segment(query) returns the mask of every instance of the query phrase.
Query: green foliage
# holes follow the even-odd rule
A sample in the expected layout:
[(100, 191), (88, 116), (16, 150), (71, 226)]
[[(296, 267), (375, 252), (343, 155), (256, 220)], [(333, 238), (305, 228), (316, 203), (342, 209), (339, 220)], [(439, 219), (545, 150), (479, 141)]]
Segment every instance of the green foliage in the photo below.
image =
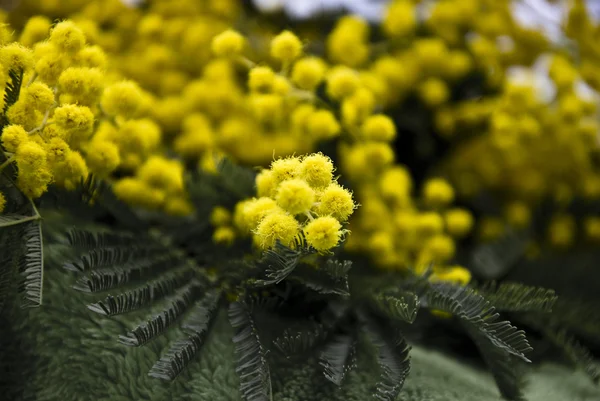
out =
[(237, 366), (236, 372), (240, 375), (240, 390), (244, 398), (249, 401), (269, 401), (272, 397), (272, 391), (269, 365), (266, 356), (267, 351), (261, 343), (257, 328), (250, 307), (243, 302), (232, 302), (229, 307), (229, 319), (233, 328), (236, 332), (233, 341), (236, 346)]
[(494, 282), (483, 284), (477, 291), (487, 299), (498, 311), (515, 312), (533, 312), (546, 313), (551, 311), (558, 298), (554, 290), (524, 285), (519, 283), (507, 282), (498, 283)]
[(15, 70), (12, 69), (8, 71), (8, 81), (7, 81), (4, 93), (4, 106), (0, 120), (0, 131), (5, 125), (9, 124), (6, 118), (6, 113), (9, 107), (16, 103), (19, 98), (23, 75), (23, 69)]

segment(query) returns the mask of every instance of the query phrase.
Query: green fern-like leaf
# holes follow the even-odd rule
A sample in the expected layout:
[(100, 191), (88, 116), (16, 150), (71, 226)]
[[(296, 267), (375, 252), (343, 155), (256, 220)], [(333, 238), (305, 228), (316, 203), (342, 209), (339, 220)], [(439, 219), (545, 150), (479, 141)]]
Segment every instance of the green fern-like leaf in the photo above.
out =
[(312, 322), (305, 325), (311, 327), (301, 330), (285, 329), (282, 335), (278, 336), (273, 342), (274, 346), (284, 355), (288, 358), (292, 356), (302, 354), (311, 350), (324, 341), (329, 336), (330, 332), (326, 326), (322, 324)]
[(337, 335), (333, 340), (328, 343), (320, 354), (319, 364), (323, 367), (323, 371), (326, 378), (338, 386), (340, 386), (347, 373), (356, 366), (355, 358), (356, 346), (356, 340), (350, 335)]
[(24, 256), (20, 262), (19, 270), (23, 279), (21, 286), (23, 293), (23, 307), (36, 307), (41, 305), (42, 299), (44, 260), (42, 230), (40, 220), (27, 223), (24, 228), (23, 235), (21, 240), (24, 247)]
[(80, 278), (73, 288), (80, 291), (93, 293), (103, 291), (144, 279), (148, 279), (173, 268), (173, 266), (182, 266), (181, 256), (167, 253), (166, 255), (130, 260), (121, 264), (94, 270), (90, 273)]
[(438, 284), (430, 286), (422, 302), (427, 307), (444, 311), (452, 314), (458, 317), (478, 346), (491, 371), (502, 394), (510, 400), (520, 400), (521, 394), (521, 386), (520, 379), (509, 367), (514, 365), (513, 358), (527, 362), (531, 362), (524, 354), (532, 350), (527, 340), (524, 332), (519, 330), (507, 321), (499, 321), (499, 315), (491, 304), (469, 287), (458, 287), (446, 284)]
[(492, 282), (484, 285), (476, 290), (499, 311), (514, 312), (535, 312), (546, 313), (551, 312), (554, 305), (558, 298), (554, 290), (529, 286), (517, 283), (509, 282), (504, 282), (499, 284)]
[(11, 106), (18, 101), (19, 98), (23, 75), (23, 69), (15, 70), (11, 69), (8, 74), (9, 78), (6, 84), (4, 96), (4, 103), (3, 114), (1, 122), (1, 128), (3, 128), (8, 122), (6, 118), (6, 113)]
[(376, 388), (374, 398), (381, 401), (394, 401), (400, 392), (410, 371), (410, 359), (409, 354), (411, 349), (400, 332), (396, 331), (384, 326), (379, 322), (374, 319), (366, 319), (365, 328), (371, 340), (378, 350), (377, 358), (380, 369), (380, 378)]
[(205, 296), (202, 300), (197, 302), (183, 326), (189, 331), (187, 339), (176, 341), (162, 358), (154, 364), (149, 373), (150, 376), (166, 380), (172, 380), (181, 373), (203, 346), (211, 326), (216, 316), (221, 295), (220, 291), (212, 291)]
[(204, 288), (200, 283), (193, 281), (178, 292), (172, 299), (169, 307), (143, 324), (140, 325), (125, 335), (119, 336), (119, 342), (125, 345), (132, 346), (140, 346), (145, 344), (164, 332), (185, 314), (196, 300), (201, 297)]
[(348, 297), (350, 294), (348, 278), (348, 272), (352, 265), (351, 261), (345, 261), (341, 262), (333, 259), (328, 259), (323, 267), (317, 268), (307, 264), (300, 264), (289, 278), (300, 283), (306, 287), (318, 293), (322, 294), (339, 295), (337, 296)]
[(431, 285), (425, 297), (425, 305), (430, 308), (444, 311), (456, 316), (464, 323), (477, 329), (483, 334), (496, 346), (526, 362), (531, 362), (524, 354), (532, 350), (523, 331), (518, 330), (507, 321), (499, 321), (499, 315), (491, 304), (473, 290), (467, 287), (459, 287), (446, 284)]
[(237, 301), (230, 304), (229, 309), (229, 319), (232, 326), (236, 332), (233, 338), (237, 360), (237, 372), (240, 378), (240, 390), (244, 398), (249, 401), (269, 401), (272, 397), (272, 390), (270, 370), (266, 355), (267, 351), (261, 343), (257, 328), (250, 308), (245, 303)]
[(499, 390), (503, 397), (509, 400), (518, 401), (524, 401), (523, 389), (525, 384), (523, 372), (518, 367), (518, 359), (505, 352), (502, 348), (497, 347), (480, 331), (466, 324), (466, 329), (470, 336), (472, 338), (485, 362), (493, 376)]
[(413, 323), (415, 321), (420, 304), (418, 296), (416, 294), (396, 288), (392, 288), (381, 292), (372, 297), (372, 305), (376, 310), (393, 319), (395, 319), (409, 323)]
[(303, 237), (298, 237), (294, 249), (281, 244), (278, 240), (273, 248), (266, 251), (261, 262), (259, 264), (265, 267), (264, 278), (257, 280), (254, 284), (258, 287), (266, 286), (279, 283), (286, 279), (294, 270), (297, 266), (301, 258), (315, 252), (307, 246)]
[(104, 300), (88, 305), (89, 309), (97, 313), (109, 316), (130, 312), (150, 305), (154, 302), (172, 294), (179, 288), (186, 284), (195, 276), (195, 272), (187, 266), (177, 271), (163, 276), (144, 285), (117, 295), (116, 296), (108, 295)]

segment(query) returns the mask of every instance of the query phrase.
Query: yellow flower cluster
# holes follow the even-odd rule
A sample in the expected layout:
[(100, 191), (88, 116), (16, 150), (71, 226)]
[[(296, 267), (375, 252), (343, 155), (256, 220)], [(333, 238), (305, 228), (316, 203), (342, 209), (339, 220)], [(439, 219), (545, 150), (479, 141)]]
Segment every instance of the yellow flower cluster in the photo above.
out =
[[(240, 0), (186, 0), (149, 2), (143, 9), (128, 8), (118, 0), (51, 2), (24, 0), (10, 16), (18, 28), (18, 42), (12, 42), (11, 31), (5, 27), (0, 31), (1, 84), (7, 83), (9, 69), (24, 68), (25, 74), (19, 101), (6, 113), (10, 123), (2, 133), (3, 152), (18, 163), (20, 188), (31, 197), (39, 196), (52, 181), (70, 188), (89, 171), (104, 177), (121, 171), (114, 185), (116, 195), (132, 204), (186, 216), (192, 212), (183, 186), (184, 166), (193, 163), (206, 170), (214, 170), (214, 155), (230, 157), (241, 164), (263, 167), (276, 160), (256, 177), (257, 198), (239, 203), (232, 218), (220, 207), (213, 210), (214, 242), (228, 244), (237, 237), (232, 226), (266, 250), (278, 241), (290, 246), (301, 230), (311, 245), (324, 252), (341, 242), (346, 219), (353, 232), (347, 247), (370, 254), (382, 268), (399, 269), (413, 267), (420, 271), (430, 263), (440, 264), (434, 274), (462, 282), (469, 281), (460, 269), (438, 270), (451, 263), (460, 240), (476, 229), (481, 240), (491, 240), (503, 234), (506, 226), (519, 230), (529, 227), (536, 206), (550, 197), (563, 207), (550, 222), (547, 234), (549, 243), (564, 248), (575, 242), (578, 224), (590, 242), (600, 238), (597, 218), (585, 217), (579, 222), (565, 210), (575, 197), (594, 202), (600, 199), (600, 172), (597, 165), (599, 139), (595, 100), (580, 93), (582, 81), (600, 91), (600, 46), (594, 41), (600, 26), (592, 21), (582, 0), (573, 0), (564, 29), (578, 49), (558, 48), (539, 31), (521, 26), (512, 16), (511, 2), (494, 0), (439, 0), (424, 7), (415, 0), (391, 0), (380, 25), (374, 25), (355, 15), (341, 16), (328, 33), (309, 29), (296, 32), (247, 23)], [(407, 135), (400, 117), (403, 108), (415, 102), (427, 117), (426, 125), (448, 142), (453, 141), (450, 154), (440, 170), (443, 177), (416, 184), (397, 152)], [(513, 66), (529, 67), (545, 58), (554, 94), (542, 97), (536, 86), (512, 78)], [(484, 192), (493, 194), (502, 213), (475, 220), (470, 211), (455, 206)], [(350, 220), (356, 204), (349, 192), (335, 181), (332, 161), (322, 154), (309, 154), (317, 149), (335, 150), (335, 159), (362, 207)], [(69, 17), (52, 28), (48, 19), (35, 14)]]
[(338, 245), (347, 231), (343, 225), (353, 213), (356, 207), (351, 193), (339, 184), (333, 175), (335, 167), (330, 159), (319, 152), (302, 157), (290, 157), (278, 159), (272, 162), (271, 167), (260, 172), (256, 178), (257, 198), (242, 201), (236, 206), (233, 219), (237, 228), (242, 234), (251, 235), (255, 244), (261, 249), (271, 249), (278, 241), (287, 246), (293, 246), (298, 235), (302, 232), (308, 244), (320, 252), (326, 252)]
[[(106, 70), (107, 58), (100, 46), (88, 44), (82, 29), (71, 20), (62, 21), (52, 27), (50, 20), (43, 17), (33, 17), (27, 21), (17, 42), (3, 44), (0, 50), (0, 58), (4, 72), (2, 86), (7, 85), (8, 71), (23, 72), (23, 82), (18, 101), (9, 107), (6, 114), (8, 124), (3, 130), (0, 138), (5, 156), (16, 163), (18, 170), (17, 186), (27, 197), (36, 198), (42, 195), (51, 182), (71, 190), (90, 173), (106, 179), (118, 169), (130, 176), (115, 182), (115, 193), (130, 203), (150, 208), (160, 208), (169, 213), (181, 215), (191, 213), (191, 207), (186, 199), (183, 186), (183, 166), (178, 162), (172, 162), (153, 154), (158, 151), (162, 141), (162, 130), (149, 113), (150, 96), (134, 81), (110, 77)], [(34, 48), (25, 47), (22, 42)]]

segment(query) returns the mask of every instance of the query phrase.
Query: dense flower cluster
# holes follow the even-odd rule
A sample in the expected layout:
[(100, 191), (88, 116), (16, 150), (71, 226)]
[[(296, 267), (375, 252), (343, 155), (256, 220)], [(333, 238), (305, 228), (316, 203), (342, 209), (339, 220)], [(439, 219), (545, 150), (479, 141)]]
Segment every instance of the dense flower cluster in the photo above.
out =
[(333, 175), (335, 166), (328, 157), (320, 153), (300, 157), (288, 157), (275, 160), (268, 169), (261, 171), (256, 178), (257, 198), (242, 201), (236, 207), (234, 218), (235, 225), (242, 234), (251, 234), (254, 242), (260, 249), (271, 249), (278, 241), (287, 246), (292, 246), (301, 232), (310, 246), (321, 252), (326, 252), (338, 245), (347, 231), (343, 225), (353, 213), (356, 206), (350, 192), (339, 184)]
[[(130, 203), (183, 216), (192, 213), (184, 188), (185, 165), (212, 171), (216, 154), (249, 166), (268, 166), (256, 179), (257, 197), (239, 204), (233, 216), (220, 206), (213, 210), (214, 242), (230, 245), (240, 233), (251, 236), (260, 248), (271, 248), (277, 240), (290, 246), (301, 231), (312, 246), (325, 252), (339, 243), (348, 226), (352, 230), (347, 249), (368, 254), (382, 267), (390, 269), (424, 268), (432, 263), (439, 267), (435, 274), (469, 281), (463, 268), (451, 268), (457, 249), (467, 237), (483, 241), (496, 239), (508, 229), (527, 230), (539, 204), (551, 198), (559, 207), (547, 226), (548, 243), (562, 249), (574, 243), (580, 230), (589, 241), (600, 241), (600, 220), (596, 217), (572, 215), (568, 207), (575, 198), (590, 202), (600, 199), (599, 143), (596, 110), (600, 53), (593, 39), (600, 27), (589, 18), (583, 0), (572, 0), (564, 31), (575, 46), (559, 47), (540, 32), (520, 25), (511, 13), (510, 2), (491, 0), (442, 0), (425, 5), (419, 0), (391, 0), (380, 24), (370, 24), (358, 15), (342, 15), (324, 35), (300, 26), (295, 32), (241, 18), (242, 1), (150, 1), (143, 9), (128, 8), (118, 0), (47, 2), (25, 0), (8, 16), (17, 28), (18, 42), (12, 42), (10, 29), (3, 27), (1, 34), (2, 83), (9, 81), (9, 70), (24, 69), (24, 83), (19, 101), (10, 108), (1, 141), (6, 156), (17, 163), (20, 189), (29, 197), (38, 197), (52, 181), (69, 188), (90, 172), (114, 181), (115, 194)], [(408, 134), (398, 112), (415, 104), (429, 117), (422, 131), (432, 131), (452, 149), (445, 161), (431, 160), (433, 169), (422, 183), (399, 154), (399, 145)], [(491, 194), (496, 201), (495, 213), (474, 213), (464, 206), (482, 194)], [(333, 177), (333, 163), (316, 149), (326, 149), (339, 165), (345, 184), (354, 191), (355, 200)], [(52, 27), (49, 20), (36, 14), (70, 18)], [(363, 206), (352, 216), (356, 202)]]

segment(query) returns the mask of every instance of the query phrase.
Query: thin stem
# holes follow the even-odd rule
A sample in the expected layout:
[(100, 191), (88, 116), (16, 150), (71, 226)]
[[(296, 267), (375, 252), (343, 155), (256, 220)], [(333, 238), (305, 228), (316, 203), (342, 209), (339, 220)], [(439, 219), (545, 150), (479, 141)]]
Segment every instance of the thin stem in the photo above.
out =
[(15, 156), (13, 155), (12, 155), (6, 159), (1, 165), (0, 163), (0, 171), (1, 173), (6, 166), (7, 166), (14, 160)]
[(34, 82), (37, 77), (37, 73), (35, 71), (31, 76), (29, 80), (26, 85), (26, 87), (28, 87)]
[[(0, 223), (0, 228), (2, 228), (16, 225), (24, 223), (30, 221), (38, 220), (42, 217), (38, 214), (34, 215), (36, 216), (30, 216), (22, 219), (10, 221), (5, 223)], [(37, 209), (36, 212), (37, 214)]]

